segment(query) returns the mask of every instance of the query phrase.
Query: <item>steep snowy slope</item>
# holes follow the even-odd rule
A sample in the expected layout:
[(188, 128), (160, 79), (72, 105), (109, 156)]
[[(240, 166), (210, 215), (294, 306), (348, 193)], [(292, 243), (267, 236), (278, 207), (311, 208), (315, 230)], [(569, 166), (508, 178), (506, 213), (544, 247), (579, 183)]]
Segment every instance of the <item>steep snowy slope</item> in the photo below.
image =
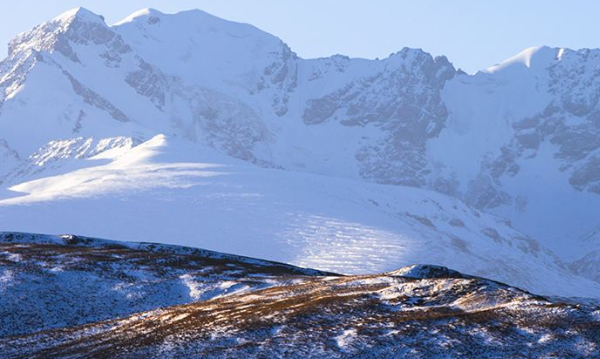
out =
[(336, 178), (272, 169), (264, 169), (220, 155), (207, 148), (198, 153), (201, 148), (186, 141), (158, 136), (111, 159), (95, 157), (65, 160), (69, 169), (77, 162), (87, 162), (83, 168), (10, 186), (13, 196), (0, 201), (0, 218), (6, 230), (45, 233), (71, 233), (123, 240), (135, 239), (192, 246), (256, 257), (341, 273), (380, 272), (419, 262), (447, 265), (474, 274), (483, 275), (545, 294), (600, 296), (600, 285), (571, 274), (557, 257), (534, 240), (513, 229), (503, 220), (468, 207), (458, 200), (439, 194), (414, 188), (370, 184)]
[[(171, 15), (147, 8), (112, 26), (87, 9), (75, 9), (17, 36), (9, 45), (9, 57), (0, 63), (0, 224), (3, 229), (57, 233), (71, 232), (130, 240), (149, 238), (205, 247), (346, 272), (379, 271), (426, 260), (545, 292), (576, 294), (579, 287), (597, 293), (580, 275), (599, 280), (590, 270), (599, 264), (600, 236), (588, 235), (599, 229), (600, 134), (598, 116), (600, 51), (533, 48), (472, 77), (456, 70), (445, 57), (433, 57), (422, 50), (404, 49), (383, 60), (351, 59), (340, 55), (319, 59), (301, 59), (281, 40), (250, 25), (229, 22), (197, 10)], [(543, 248), (555, 250), (560, 260)], [(578, 274), (573, 277), (563, 262)], [(481, 209), (506, 219), (486, 215)], [(224, 155), (247, 161), (242, 164)], [(427, 191), (438, 191), (455, 199)]]
[(596, 159), (600, 152), (600, 135), (597, 118), (598, 107), (600, 50), (573, 50), (542, 47), (529, 49), (517, 56), (472, 77), (460, 76), (445, 86), (443, 96), (450, 113), (446, 130), (429, 144), (430, 155), (439, 165), (444, 176), (456, 177), (460, 196), (472, 205), (509, 218), (515, 227), (541, 240), (563, 255), (572, 259), (580, 255), (579, 249), (588, 246), (584, 237), (599, 226), (600, 197), (595, 188), (600, 169)]

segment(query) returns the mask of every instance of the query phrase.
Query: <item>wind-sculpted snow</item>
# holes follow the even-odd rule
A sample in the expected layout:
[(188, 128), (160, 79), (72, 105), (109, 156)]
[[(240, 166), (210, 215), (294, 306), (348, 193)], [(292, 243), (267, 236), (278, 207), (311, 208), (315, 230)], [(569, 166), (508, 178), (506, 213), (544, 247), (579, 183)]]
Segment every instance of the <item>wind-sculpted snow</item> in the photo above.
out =
[[(44, 146), (24, 160), (20, 160), (17, 165), (8, 173), (4, 176), (0, 183), (6, 186), (17, 183), (25, 178), (29, 180), (65, 171), (65, 167), (71, 170), (87, 165), (84, 160), (93, 161), (106, 161), (117, 156), (130, 149), (137, 144), (135, 139), (120, 137), (100, 139), (76, 137), (69, 140), (53, 141)], [(8, 160), (19, 160), (14, 151), (7, 153)], [(82, 161), (71, 161), (74, 159)]]
[[(473, 76), (457, 70), (446, 58), (408, 47), (379, 61), (336, 56), (303, 60), (283, 41), (250, 25), (227, 21), (197, 10), (168, 15), (152, 9), (141, 10), (112, 26), (88, 10), (77, 8), (17, 36), (9, 45), (9, 55), (0, 65), (0, 216), (2, 228), (55, 233), (73, 232), (126, 239), (186, 238), (178, 242), (261, 257), (259, 246), (269, 244), (265, 257), (344, 272), (383, 271), (416, 261), (427, 260), (547, 293), (574, 294), (580, 289), (593, 296), (597, 286), (581, 278), (598, 279), (580, 268), (593, 268), (598, 236), (588, 241), (586, 235), (600, 226), (600, 172), (598, 50), (533, 48)], [(159, 137), (178, 148), (155, 146)], [(247, 161), (247, 166), (217, 153)], [(585, 257), (586, 265), (570, 265)], [(429, 189), (452, 197), (432, 194)], [(253, 166), (285, 171), (261, 170)]]
[[(158, 289), (154, 297), (166, 294), (162, 306), (157, 300), (155, 308), (123, 317), (76, 326), (53, 328), (38, 332), (30, 325), (24, 335), (0, 338), (0, 353), (6, 358), (69, 358), (83, 356), (91, 358), (140, 358), (144, 357), (177, 358), (195, 356), (206, 358), (249, 356), (253, 357), (362, 358), (437, 358), (441, 356), (487, 358), (510, 357), (543, 358), (582, 358), (599, 356), (600, 307), (592, 303), (567, 302), (538, 296), (504, 284), (464, 274), (439, 266), (417, 265), (387, 273), (370, 275), (337, 276), (256, 260), (237, 258), (212, 252), (212, 256), (192, 255), (196, 250), (148, 245), (126, 245), (70, 236), (61, 238), (12, 234), (5, 234), (2, 248), (9, 253), (1, 260), (16, 271), (0, 276), (0, 289), (15, 292), (11, 281), (23, 276), (18, 270), (28, 266), (42, 269), (27, 275), (34, 277), (45, 276), (49, 267), (59, 264), (66, 270), (111, 286), (114, 280), (129, 284), (132, 275), (137, 286)], [(219, 289), (197, 298), (191, 303), (173, 305), (173, 290), (152, 282), (158, 277), (167, 283), (188, 270), (194, 274), (179, 277), (186, 284), (199, 277), (203, 280), (194, 283), (202, 290), (210, 289), (220, 282)], [(46, 309), (51, 318), (72, 318), (75, 310), (62, 311), (61, 305), (40, 302), (35, 304)], [(152, 296), (141, 290), (133, 303), (140, 303)], [(110, 298), (93, 298), (96, 310)], [(18, 312), (30, 303), (13, 303), (11, 309)], [(106, 313), (119, 314), (118, 306), (111, 305)], [(54, 288), (59, 291), (70, 282), (66, 281)], [(133, 291), (132, 287), (125, 285), (118, 290)], [(47, 265), (40, 265), (39, 259), (47, 260)], [(235, 284), (245, 284), (242, 290)], [(88, 306), (76, 303), (76, 308)], [(60, 271), (53, 275), (60, 278)]]

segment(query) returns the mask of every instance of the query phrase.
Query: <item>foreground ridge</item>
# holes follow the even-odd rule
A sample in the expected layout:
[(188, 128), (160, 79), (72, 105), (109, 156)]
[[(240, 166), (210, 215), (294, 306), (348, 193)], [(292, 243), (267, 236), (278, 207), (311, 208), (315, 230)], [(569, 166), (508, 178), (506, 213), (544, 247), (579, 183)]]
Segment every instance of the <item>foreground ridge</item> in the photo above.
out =
[(0, 232), (0, 337), (24, 334), (59, 327), (78, 325), (127, 315), (164, 306), (188, 303), (285, 283), (290, 280), (301, 281), (303, 277), (330, 275), (334, 274), (285, 264), (193, 248), (153, 243), (120, 242), (70, 235), (58, 236), (5, 232)]
[[(175, 272), (180, 280), (194, 283), (189, 292), (238, 286), (236, 290), (188, 299), (188, 304), (154, 301), (155, 307), (132, 315), (99, 321), (91, 320), (80, 326), (56, 326), (40, 332), (22, 330), (22, 335), (0, 337), (0, 353), (7, 358), (55, 358), (80, 357), (97, 358), (188, 357), (226, 357), (247, 355), (273, 357), (342, 357), (377, 358), (401, 357), (432, 358), (440, 355), (484, 358), (513, 357), (542, 358), (580, 358), (600, 355), (600, 307), (538, 296), (508, 285), (433, 265), (414, 265), (384, 274), (341, 276), (268, 262), (212, 253), (210, 257), (203, 257), (190, 248), (113, 242), (74, 236), (49, 236), (6, 233), (0, 235), (0, 269), (4, 270), (1, 290), (13, 297), (15, 283), (5, 280), (7, 271), (12, 271), (14, 278), (19, 278), (18, 268), (61, 267), (64, 272), (82, 271), (81, 278), (96, 276), (96, 283), (106, 281), (115, 286), (115, 272), (121, 271), (122, 281), (141, 288), (144, 282), (177, 280), (166, 273)], [(86, 261), (98, 264), (96, 272), (86, 270)], [(141, 289), (135, 301), (143, 301), (149, 293)], [(158, 297), (166, 287), (154, 287), (154, 298)], [(171, 287), (162, 298), (167, 299), (175, 293)]]

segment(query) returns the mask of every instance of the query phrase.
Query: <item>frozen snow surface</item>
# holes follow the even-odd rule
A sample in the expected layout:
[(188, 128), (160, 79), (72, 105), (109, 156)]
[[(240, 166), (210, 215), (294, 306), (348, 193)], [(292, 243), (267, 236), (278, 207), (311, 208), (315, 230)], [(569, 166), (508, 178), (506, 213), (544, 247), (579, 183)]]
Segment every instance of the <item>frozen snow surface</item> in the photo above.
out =
[[(430, 263), (516, 285), (538, 293), (600, 298), (600, 103), (600, 51), (534, 47), (504, 62), (471, 76), (456, 70), (449, 60), (407, 47), (383, 60), (352, 59), (339, 55), (318, 59), (301, 59), (283, 41), (250, 25), (226, 21), (197, 10), (168, 15), (152, 9), (140, 10), (111, 27), (89, 10), (75, 9), (21, 34), (9, 43), (9, 55), (0, 65), (0, 230), (58, 234), (69, 233), (127, 241), (144, 241), (177, 244), (256, 257), (342, 273), (383, 272), (418, 263)], [(12, 271), (0, 272), (0, 289), (9, 284)], [(353, 333), (339, 332), (337, 343), (351, 343)]]

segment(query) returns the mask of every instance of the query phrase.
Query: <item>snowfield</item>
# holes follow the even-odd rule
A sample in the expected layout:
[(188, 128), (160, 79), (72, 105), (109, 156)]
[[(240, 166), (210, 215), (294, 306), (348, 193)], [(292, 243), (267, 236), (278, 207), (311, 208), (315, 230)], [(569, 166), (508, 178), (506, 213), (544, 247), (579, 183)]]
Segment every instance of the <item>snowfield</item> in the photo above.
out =
[(219, 154), (208, 148), (199, 151), (198, 145), (160, 135), (128, 150), (108, 151), (112, 157), (102, 153), (84, 160), (78, 159), (64, 160), (62, 165), (69, 168), (81, 161), (89, 162), (83, 168), (18, 184), (9, 188), (14, 196), (0, 201), (0, 218), (8, 231), (33, 231), (37, 233), (69, 233), (122, 240), (140, 239), (145, 241), (190, 246), (289, 263), (296, 265), (347, 274), (382, 272), (420, 262), (439, 264), (474, 274), (488, 277), (545, 294), (597, 297), (600, 293), (600, 285), (572, 274), (556, 256), (535, 241), (510, 227), (505, 220), (468, 207), (460, 201), (431, 191), (398, 186), (379, 185), (303, 173), (260, 168)]

